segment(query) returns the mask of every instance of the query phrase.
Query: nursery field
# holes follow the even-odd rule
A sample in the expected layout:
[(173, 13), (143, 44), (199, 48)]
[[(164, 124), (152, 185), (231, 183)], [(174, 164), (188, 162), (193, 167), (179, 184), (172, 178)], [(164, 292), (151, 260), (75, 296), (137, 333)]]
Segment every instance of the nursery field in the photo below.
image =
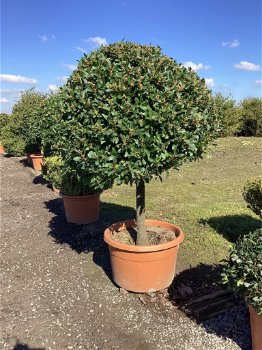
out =
[(120, 289), (113, 283), (107, 246), (103, 242), (103, 229), (114, 221), (135, 217), (135, 188), (127, 186), (115, 187), (102, 193), (100, 220), (95, 224), (79, 226), (67, 223), (61, 198), (43, 178), (41, 174), (26, 166), (24, 158), (1, 156), (1, 210), (0, 275), (1, 281), (0, 348), (4, 350), (63, 350), (67, 349), (80, 350), (94, 349), (105, 350), (168, 350), (172, 349), (191, 350), (251, 350), (248, 314), (244, 305), (237, 305), (230, 308), (226, 307), (221, 315), (203, 320), (199, 323), (187, 316), (179, 304), (181, 287), (185, 287), (191, 299), (207, 294), (211, 294), (219, 288), (220, 260), (225, 258), (232, 243), (241, 235), (261, 226), (261, 222), (246, 205), (242, 197), (243, 186), (247, 180), (261, 174), (262, 138), (227, 138), (218, 140), (216, 146), (212, 146), (202, 160), (184, 165), (179, 171), (171, 171), (169, 176), (161, 181), (152, 181), (146, 188), (146, 217), (173, 222), (182, 228), (186, 237), (178, 252), (177, 275), (169, 289), (153, 295), (145, 295), (130, 293)]
[[(146, 188), (146, 207), (147, 217), (171, 222), (181, 227), (185, 234), (186, 238), (180, 248), (178, 265), (178, 269), (182, 269), (202, 263), (206, 264), (217, 263), (225, 257), (232, 242), (235, 242), (238, 237), (261, 226), (261, 222), (247, 206), (242, 196), (243, 186), (248, 179), (261, 175), (262, 138), (242, 138), (223, 138), (218, 140), (216, 145), (211, 147), (202, 160), (186, 164), (178, 171), (171, 171), (168, 177), (164, 178), (162, 183), (158, 180), (151, 182)], [(135, 189), (128, 186), (120, 186), (106, 192), (101, 196), (103, 201), (123, 206), (118, 216), (129, 214), (124, 210), (135, 205)]]

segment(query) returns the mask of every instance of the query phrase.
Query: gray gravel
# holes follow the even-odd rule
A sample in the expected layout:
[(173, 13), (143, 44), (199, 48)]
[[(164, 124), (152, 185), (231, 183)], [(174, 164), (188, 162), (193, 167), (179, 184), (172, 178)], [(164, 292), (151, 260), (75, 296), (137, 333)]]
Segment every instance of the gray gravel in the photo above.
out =
[(40, 182), (33, 170), (24, 166), (17, 158), (8, 158), (1, 156), (1, 257), (0, 272), (1, 280), (0, 349), (16, 350), (29, 349), (61, 350), (68, 349), (87, 349), (166, 350), (170, 349), (201, 350), (233, 350), (250, 348), (250, 336), (246, 325), (248, 321), (244, 307), (237, 307), (225, 314), (198, 325), (168, 303), (164, 309), (156, 303), (149, 305), (144, 305), (136, 294), (128, 293), (120, 293), (117, 287), (110, 281), (110, 269), (107, 250), (102, 240), (102, 229), (106, 221), (93, 225), (78, 227), (66, 224), (60, 197)]

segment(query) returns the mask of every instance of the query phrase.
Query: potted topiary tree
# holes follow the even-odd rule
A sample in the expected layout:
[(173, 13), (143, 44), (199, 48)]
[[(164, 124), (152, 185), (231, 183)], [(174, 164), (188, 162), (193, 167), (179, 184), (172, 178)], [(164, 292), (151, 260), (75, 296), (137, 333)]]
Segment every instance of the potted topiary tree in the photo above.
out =
[(229, 285), (238, 296), (245, 297), (249, 306), (251, 329), (253, 350), (258, 350), (262, 349), (262, 339), (261, 335), (262, 327), (262, 229), (259, 229), (242, 237), (240, 237), (232, 249), (228, 258), (222, 275), (224, 283)]
[[(118, 223), (105, 230), (104, 237), (109, 246), (114, 279), (117, 284), (126, 289), (138, 292), (163, 289), (171, 283), (174, 276), (177, 250), (184, 236), (180, 228), (171, 224), (153, 220), (145, 220), (145, 184), (155, 178), (161, 179), (161, 174), (172, 168), (178, 169), (184, 161), (192, 161), (200, 158), (210, 142), (217, 135), (219, 120), (211, 95), (205, 84), (192, 69), (187, 69), (173, 59), (162, 54), (160, 48), (149, 45), (140, 45), (129, 42), (122, 42), (104, 46), (81, 59), (77, 68), (68, 80), (63, 92), (63, 108), (60, 126), (67, 129), (68, 153), (75, 154), (80, 167), (93, 169), (118, 184), (128, 184), (136, 186), (136, 220)], [(136, 230), (135, 246), (116, 241), (115, 232), (132, 228)], [(170, 235), (168, 241), (162, 240), (161, 233), (152, 245), (146, 227), (153, 227), (149, 231), (169, 231), (164, 236)]]
[(20, 99), (15, 104), (12, 110), (12, 114), (8, 119), (7, 123), (1, 132), (4, 145), (7, 152), (13, 155), (18, 155), (31, 154), (31, 159), (33, 162), (33, 166), (37, 171), (42, 169), (42, 157), (41, 153), (42, 141), (42, 129), (44, 121), (41, 113), (46, 96), (43, 94), (38, 92), (33, 89), (30, 89), (22, 92)]

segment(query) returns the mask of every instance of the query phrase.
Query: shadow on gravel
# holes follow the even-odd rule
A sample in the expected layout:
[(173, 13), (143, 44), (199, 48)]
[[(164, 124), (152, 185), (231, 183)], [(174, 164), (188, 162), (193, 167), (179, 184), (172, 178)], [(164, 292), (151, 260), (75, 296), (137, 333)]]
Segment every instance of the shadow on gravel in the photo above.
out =
[(27, 345), (28, 344), (17, 343), (13, 349), (11, 350), (45, 350), (45, 348), (32, 348)]
[(237, 300), (232, 291), (227, 289), (222, 284), (220, 276), (223, 268), (223, 264), (210, 265), (200, 264), (195, 267), (185, 270), (176, 276), (168, 290), (169, 300), (189, 317), (202, 325), (208, 333), (215, 334), (220, 337), (228, 338), (235, 342), (243, 350), (251, 350), (251, 341), (249, 319), (249, 313), (242, 300)]
[(60, 197), (44, 203), (46, 208), (55, 215), (49, 223), (50, 230), (49, 234), (57, 244), (66, 244), (78, 253), (84, 253), (93, 252), (93, 259), (95, 263), (103, 269), (110, 279), (112, 279), (108, 248), (106, 244), (103, 240), (103, 232), (106, 227), (117, 221), (132, 219), (135, 217), (135, 210), (130, 207), (113, 204), (111, 203), (101, 202), (100, 213), (100, 220), (94, 224), (86, 225), (81, 225), (71, 224), (67, 222), (63, 205), (63, 201)]
[(33, 184), (39, 184), (51, 187), (50, 183), (44, 179), (43, 175), (41, 174), (40, 174), (36, 176), (35, 177), (33, 180)]
[(249, 215), (231, 215), (227, 216), (214, 217), (207, 220), (203, 219), (200, 220), (200, 223), (204, 225), (208, 224), (210, 226), (229, 241), (234, 243), (239, 237), (245, 234), (255, 230), (261, 227), (261, 220), (255, 218)]

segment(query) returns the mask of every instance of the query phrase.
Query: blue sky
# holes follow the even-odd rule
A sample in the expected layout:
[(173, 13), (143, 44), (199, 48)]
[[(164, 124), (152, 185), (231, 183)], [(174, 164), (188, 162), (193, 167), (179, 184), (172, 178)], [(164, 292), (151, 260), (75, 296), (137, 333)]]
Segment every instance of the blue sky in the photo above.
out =
[(261, 0), (255, 0), (99, 0), (1, 0), (1, 111), (10, 113), (13, 105), (19, 98), (20, 91), (35, 86), (39, 91), (48, 92), (63, 84), (76, 66), (84, 51), (89, 52), (103, 44), (109, 44), (123, 39), (140, 43), (157, 45), (162, 47), (164, 53), (174, 58), (180, 63), (193, 67), (201, 77), (206, 79), (207, 85), (215, 92), (220, 92), (226, 96), (230, 94), (237, 101), (249, 96), (261, 97)]

